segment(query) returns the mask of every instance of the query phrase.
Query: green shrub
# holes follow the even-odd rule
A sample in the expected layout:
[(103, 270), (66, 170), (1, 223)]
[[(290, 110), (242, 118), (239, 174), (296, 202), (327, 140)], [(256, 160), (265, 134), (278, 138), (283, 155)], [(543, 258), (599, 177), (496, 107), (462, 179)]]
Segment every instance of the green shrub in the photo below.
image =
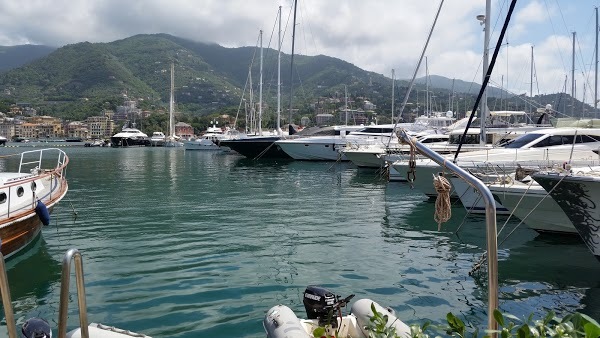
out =
[[(493, 315), (498, 325), (498, 330), (486, 330), (484, 337), (489, 337), (495, 333), (502, 338), (509, 338), (513, 337), (522, 338), (536, 337), (587, 338), (600, 338), (600, 326), (597, 321), (586, 315), (579, 313), (570, 314), (561, 319), (551, 311), (542, 319), (533, 320), (533, 314), (526, 319), (522, 319), (510, 314), (502, 314), (499, 310), (495, 310)], [(480, 336), (477, 329), (470, 333), (464, 322), (452, 313), (448, 313), (446, 318), (447, 324), (440, 326), (430, 325), (426, 323), (421, 326), (415, 325), (410, 325), (412, 338), (429, 338), (430, 330), (436, 330), (439, 335), (440, 331), (447, 336), (464, 338), (471, 337), (476, 338)], [(372, 310), (374, 314), (370, 319), (372, 323), (366, 328), (369, 332), (369, 338), (400, 338), (393, 328), (386, 326), (387, 316), (378, 313), (372, 304)], [(430, 337), (439, 337), (436, 333)]]

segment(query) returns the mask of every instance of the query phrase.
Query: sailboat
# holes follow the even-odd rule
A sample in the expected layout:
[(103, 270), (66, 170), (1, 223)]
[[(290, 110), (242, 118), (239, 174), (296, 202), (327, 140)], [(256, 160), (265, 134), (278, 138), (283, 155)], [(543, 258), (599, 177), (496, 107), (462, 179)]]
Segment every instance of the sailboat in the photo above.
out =
[(169, 136), (165, 137), (164, 146), (167, 147), (183, 147), (183, 142), (181, 142), (179, 137), (175, 134), (175, 129), (173, 112), (174, 110), (174, 62), (171, 65), (171, 86), (170, 93), (169, 116)]
[[(262, 30), (260, 33), (260, 48), (261, 52), (260, 71), (260, 79), (259, 84), (260, 88), (259, 111), (259, 121), (258, 125), (259, 131), (257, 135), (244, 138), (225, 140), (220, 141), (220, 146), (225, 146), (248, 158), (255, 159), (261, 158), (278, 159), (291, 159), (291, 157), (274, 143), (277, 141), (283, 139), (283, 135), (279, 126), (280, 116), (280, 86), (281, 82), (280, 77), (281, 34), (281, 8), (279, 8), (279, 37), (278, 41), (279, 45), (278, 53), (278, 105), (277, 128), (277, 135), (270, 135), (268, 136), (262, 135), (261, 125), (262, 113)], [(294, 18), (294, 30), (295, 28), (295, 16)], [(292, 56), (293, 54), (293, 46), (292, 48)]]

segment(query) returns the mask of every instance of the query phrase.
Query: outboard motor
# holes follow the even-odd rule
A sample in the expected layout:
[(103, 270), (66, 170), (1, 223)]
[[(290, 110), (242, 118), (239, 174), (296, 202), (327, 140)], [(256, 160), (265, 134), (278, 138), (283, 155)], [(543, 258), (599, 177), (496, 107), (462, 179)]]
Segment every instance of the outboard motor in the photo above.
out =
[(47, 321), (43, 319), (34, 317), (29, 319), (23, 324), (21, 332), (23, 338), (52, 338), (52, 332), (50, 327)]
[[(304, 293), (303, 301), (307, 316), (308, 319), (319, 319), (319, 325), (332, 324), (335, 328), (336, 320), (332, 320), (333, 316), (334, 306), (338, 301), (338, 296), (324, 288), (312, 285), (309, 285), (306, 289)], [(327, 322), (331, 320), (331, 324)]]

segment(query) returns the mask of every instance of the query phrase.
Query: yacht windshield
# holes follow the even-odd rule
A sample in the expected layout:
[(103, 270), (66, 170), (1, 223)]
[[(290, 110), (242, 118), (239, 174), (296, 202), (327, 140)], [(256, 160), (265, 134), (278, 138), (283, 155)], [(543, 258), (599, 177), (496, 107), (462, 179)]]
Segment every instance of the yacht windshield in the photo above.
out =
[(543, 134), (527, 134), (522, 136), (507, 144), (504, 148), (519, 148), (539, 138), (539, 141), (532, 145), (531, 147), (537, 148), (538, 147), (547, 147), (561, 145), (568, 145), (584, 143), (599, 142), (600, 137), (593, 135), (551, 135), (542, 139)]
[(358, 130), (357, 133), (363, 133), (378, 134), (389, 133), (393, 132), (393, 128), (389, 128), (373, 127), (366, 127), (366, 128)]
[(526, 134), (513, 140), (507, 144), (506, 143), (505, 148), (520, 148), (545, 135), (541, 134), (532, 133), (530, 134)]

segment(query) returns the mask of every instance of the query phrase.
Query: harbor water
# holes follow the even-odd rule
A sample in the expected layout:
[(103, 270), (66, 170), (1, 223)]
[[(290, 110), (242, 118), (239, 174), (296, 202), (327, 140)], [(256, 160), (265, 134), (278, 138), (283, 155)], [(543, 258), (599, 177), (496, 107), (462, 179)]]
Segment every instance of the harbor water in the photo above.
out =
[[(71, 160), (67, 169), (69, 192), (55, 209), (39, 240), (28, 250), (7, 262), (9, 283), (18, 328), (28, 317), (42, 317), (49, 321), (57, 335), (61, 264), (64, 252), (77, 247), (83, 255), (89, 321), (111, 325), (157, 337), (265, 337), (261, 323), (267, 310), (278, 303), (288, 305), (303, 318), (302, 293), (308, 284), (323, 286), (342, 296), (356, 294), (355, 299), (369, 298), (394, 309), (405, 323), (444, 322), (446, 313), (452, 312), (473, 325), (484, 329), (487, 322), (487, 277), (484, 270), (469, 274), (485, 250), (485, 218), (467, 215), (460, 203), (452, 207), (452, 218), (439, 232), (433, 218), (434, 204), (404, 183), (386, 181), (374, 172), (360, 171), (349, 163), (282, 161), (253, 161), (231, 154), (186, 151), (180, 148), (89, 148), (80, 146), (63, 148)], [(534, 312), (539, 318), (551, 309), (559, 314), (579, 311), (600, 319), (600, 265), (577, 237), (540, 235), (512, 219), (500, 233), (499, 296), (501, 310), (523, 318)], [(68, 329), (79, 325), (75, 284), (72, 280)], [(27, 150), (27, 148), (0, 148), (0, 156)], [(498, 217), (498, 229), (505, 225), (506, 218)], [(3, 320), (0, 336), (7, 336)]]

